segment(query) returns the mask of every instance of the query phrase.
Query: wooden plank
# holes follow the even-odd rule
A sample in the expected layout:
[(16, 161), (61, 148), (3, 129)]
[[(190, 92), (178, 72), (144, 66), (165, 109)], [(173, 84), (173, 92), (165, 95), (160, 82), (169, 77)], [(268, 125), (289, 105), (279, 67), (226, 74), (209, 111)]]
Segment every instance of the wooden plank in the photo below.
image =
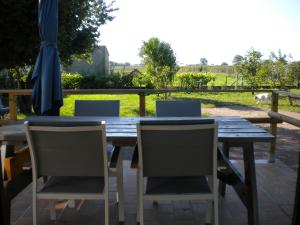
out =
[(17, 112), (16, 97), (13, 93), (10, 93), (9, 96), (9, 115), (11, 120), (16, 120), (17, 118)]
[(243, 118), (245, 119), (252, 123), (282, 123), (282, 120), (274, 119), (276, 118), (264, 117), (247, 117)]
[[(223, 143), (223, 147), (222, 150), (218, 148), (218, 160), (219, 160), (223, 163), (224, 163), (227, 168), (226, 170), (228, 171), (229, 169), (230, 173), (230, 174), (234, 174), (234, 171), (232, 171), (232, 168), (235, 168), (230, 165), (232, 165), (229, 160), (229, 151), (230, 147), (227, 142)], [(219, 192), (222, 197), (225, 197), (226, 189), (226, 183), (220, 179), (219, 184)], [(239, 175), (238, 178), (240, 177)]]
[(246, 186), (247, 186), (247, 205), (248, 221), (248, 225), (258, 225), (259, 223), (259, 215), (258, 206), (257, 191), (256, 174), (255, 167), (254, 154), (254, 150), (253, 143), (248, 143), (243, 146), (244, 168), (245, 173), (245, 177), (244, 181)]
[(244, 138), (251, 139), (251, 138), (256, 139), (260, 138), (262, 139), (266, 138), (268, 139), (270, 138), (272, 142), (274, 140), (274, 136), (273, 136), (267, 132), (255, 133), (229, 133), (219, 132), (218, 135), (220, 137), (242, 138), (240, 139)]
[(289, 116), (287, 116), (283, 114), (278, 113), (274, 111), (270, 111), (268, 112), (269, 116), (271, 116), (273, 118), (279, 119), (283, 121), (291, 124), (295, 126), (300, 127), (300, 120), (297, 119)]
[(144, 93), (140, 93), (139, 96), (139, 115), (141, 116), (145, 116), (146, 114), (146, 98)]
[(275, 91), (277, 94), (282, 95), (296, 99), (300, 99), (300, 94), (293, 93), (285, 91)]
[[(137, 89), (139, 88), (133, 89), (135, 88), (129, 89), (75, 89), (65, 89), (63, 90), (63, 94), (138, 94), (142, 92), (142, 93), (149, 94), (155, 94), (175, 92), (182, 92), (186, 93), (186, 92), (190, 93), (195, 92), (195, 93), (200, 92), (259, 92), (257, 93), (264, 92), (271, 92), (274, 90), (268, 89), (254, 89), (250, 88), (246, 89), (246, 87), (238, 87), (238, 89), (233, 90), (224, 86), (215, 86), (213, 90), (213, 86), (212, 88), (206, 87), (202, 89), (187, 89), (183, 88), (161, 89)], [(32, 89), (1, 89), (0, 94), (5, 94), (12, 93), (16, 95), (31, 95), (32, 93)], [(293, 86), (290, 87), (293, 88)]]
[[(268, 132), (262, 129), (256, 128), (251, 129), (244, 128), (246, 129), (233, 129), (229, 128), (231, 129), (219, 129), (218, 131), (221, 133), (240, 133), (242, 134), (249, 133), (250, 136), (253, 133), (264, 133), (262, 134), (268, 133)], [(134, 125), (133, 127), (125, 125), (123, 125), (119, 127), (107, 127), (107, 133), (121, 133), (132, 132), (136, 132), (136, 128)]]
[(136, 128), (132, 128), (130, 129), (131, 128), (127, 129), (126, 128), (124, 129), (118, 129), (120, 128), (114, 129), (109, 129), (109, 127), (106, 131), (108, 132), (106, 133), (136, 133)]
[(235, 125), (229, 124), (219, 124), (219, 129), (253, 129), (258, 127), (253, 124), (237, 124), (239, 125), (233, 124)]
[[(264, 130), (264, 129), (251, 124), (241, 125), (225, 125), (219, 124), (219, 130), (222, 129), (226, 130), (227, 128), (228, 130), (233, 129), (245, 130), (249, 129), (249, 130), (253, 129), (260, 130)], [(136, 128), (136, 124), (135, 123), (131, 124), (112, 124), (106, 123), (106, 128), (109, 129), (131, 129)]]
[[(279, 97), (278, 93), (274, 92), (272, 93), (271, 110), (271, 111), (278, 112), (278, 101)], [(271, 163), (275, 162), (275, 156), (276, 146), (276, 142), (271, 142), (269, 148), (269, 162)], [(276, 137), (277, 135), (277, 123), (273, 122), (271, 122), (270, 125), (270, 131), (272, 135)]]
[(8, 179), (9, 181), (15, 179), (18, 175), (22, 173), (24, 164), (30, 162), (30, 158), (29, 151), (28, 147), (26, 147), (19, 151), (12, 156), (10, 157), (5, 158), (5, 169), (7, 177), (7, 181)]
[(268, 133), (268, 132), (262, 129), (258, 128), (241, 129), (237, 128), (235, 129), (229, 128), (225, 129), (227, 128), (223, 129), (221, 127), (218, 131), (221, 133)]
[[(110, 131), (114, 133), (108, 135), (120, 138), (121, 137), (131, 137), (136, 135), (135, 127), (137, 122), (141, 119), (141, 117), (89, 117), (90, 118), (82, 117), (32, 117), (31, 120), (35, 121), (47, 119), (54, 121), (96, 121), (105, 120), (107, 125), (107, 131)], [(256, 127), (255, 125), (249, 122), (243, 122), (238, 124), (234, 121), (230, 122), (228, 121), (218, 127), (220, 128), (219, 137), (225, 139), (223, 138), (231, 139), (235, 140), (239, 138), (250, 140), (252, 138), (257, 141), (270, 141), (273, 137), (264, 130), (264, 129)], [(0, 140), (14, 141), (24, 141), (26, 140), (24, 128), (22, 125), (8, 125), (10, 126), (0, 127)], [(158, 118), (152, 118), (142, 118), (143, 119), (152, 120)], [(219, 118), (220, 122), (223, 120)]]

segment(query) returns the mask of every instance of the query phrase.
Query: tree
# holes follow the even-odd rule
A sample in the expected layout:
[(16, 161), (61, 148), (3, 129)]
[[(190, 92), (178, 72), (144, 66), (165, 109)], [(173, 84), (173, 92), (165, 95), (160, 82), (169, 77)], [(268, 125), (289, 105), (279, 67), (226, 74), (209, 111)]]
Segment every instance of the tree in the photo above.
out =
[(201, 58), (200, 60), (200, 64), (203, 65), (208, 65), (208, 60), (205, 58)]
[(220, 65), (223, 66), (228, 66), (228, 63), (224, 62)]
[(287, 67), (288, 61), (288, 57), (286, 54), (282, 54), (281, 50), (278, 50), (278, 56), (276, 53), (272, 52), (270, 54), (270, 58), (266, 63), (269, 67), (268, 79), (272, 80), (274, 85), (278, 84), (283, 87), (284, 86), (288, 85), (289, 81), (288, 70), (288, 65)]
[(235, 65), (238, 65), (242, 63), (243, 59), (244, 58), (240, 55), (235, 55), (232, 62), (234, 66)]
[[(0, 2), (0, 29), (1, 33), (0, 38), (0, 70), (4, 69), (8, 69), (8, 74), (13, 85), (8, 88), (30, 88), (30, 82), (34, 64), (37, 57), (40, 45), (40, 39), (38, 33), (38, 27), (37, 23), (38, 15), (38, 0), (28, 0), (24, 1), (16, 0), (4, 0)], [(70, 64), (75, 57), (88, 58), (95, 47), (100, 35), (99, 31), (99, 27), (109, 21), (113, 20), (114, 17), (109, 14), (114, 11), (113, 2), (107, 5), (103, 0), (64, 0), (59, 2), (59, 16), (58, 39), (58, 46), (60, 58), (63, 64)], [(21, 96), (19, 103), (21, 112), (26, 113), (31, 111), (30, 96)]]
[(172, 82), (175, 73), (177, 72), (179, 68), (176, 62), (176, 56), (169, 43), (160, 40), (156, 37), (151, 37), (148, 41), (144, 41), (140, 50), (139, 54), (143, 61), (145, 65), (146, 69), (146, 73), (151, 76), (152, 82), (156, 88), (165, 88), (169, 86)]
[(300, 85), (300, 61), (293, 61), (295, 62), (291, 62), (288, 67), (289, 69), (289, 76), (291, 80), (295, 82), (295, 83), (298, 87), (299, 89)]
[(258, 86), (261, 82), (259, 75), (258, 77), (258, 72), (262, 65), (262, 59), (261, 61), (262, 54), (258, 51), (257, 51), (252, 48), (253, 49), (250, 49), (245, 57), (243, 57), (243, 59), (240, 65), (240, 71), (244, 79), (249, 85), (253, 87)]
[[(114, 10), (112, 3), (107, 5), (103, 0), (64, 0), (59, 2), (59, 18), (58, 47), (60, 56), (62, 63), (69, 64), (72, 60), (72, 56), (77, 55), (87, 56), (87, 53), (91, 52), (95, 47), (100, 34), (99, 27), (114, 18), (110, 15)], [(7, 68), (30, 66), (34, 65), (39, 49), (40, 41), (38, 33), (37, 16), (38, 0), (32, 0), (20, 1), (18, 0), (9, 0), (0, 2), (0, 28), (1, 32), (0, 39), (0, 69)]]
[(240, 55), (235, 55), (232, 62), (234, 70), (236, 74), (235, 88), (236, 90), (239, 84), (239, 74), (241, 74), (241, 65), (243, 61), (243, 57)]

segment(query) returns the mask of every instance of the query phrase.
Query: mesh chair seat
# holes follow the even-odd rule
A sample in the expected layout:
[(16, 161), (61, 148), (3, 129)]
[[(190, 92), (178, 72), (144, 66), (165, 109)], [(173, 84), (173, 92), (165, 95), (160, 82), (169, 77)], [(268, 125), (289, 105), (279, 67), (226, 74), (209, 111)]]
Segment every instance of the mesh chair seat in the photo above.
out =
[(211, 193), (207, 180), (205, 176), (199, 176), (197, 177), (148, 177), (147, 179), (146, 190), (145, 194), (151, 195), (152, 194), (188, 194)]
[(65, 177), (59, 176), (52, 176), (50, 178), (39, 192), (40, 193), (69, 193), (67, 194), (74, 193), (103, 193), (104, 189), (104, 177), (83, 177), (69, 176)]

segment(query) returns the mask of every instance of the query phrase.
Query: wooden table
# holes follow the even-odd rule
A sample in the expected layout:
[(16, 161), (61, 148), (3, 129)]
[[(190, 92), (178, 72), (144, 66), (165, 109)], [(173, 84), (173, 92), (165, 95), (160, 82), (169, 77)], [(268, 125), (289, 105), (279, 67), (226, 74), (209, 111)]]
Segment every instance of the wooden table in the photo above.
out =
[[(259, 223), (257, 191), (254, 152), (253, 144), (256, 142), (271, 142), (275, 140), (273, 136), (263, 129), (256, 126), (243, 118), (237, 117), (213, 117), (219, 123), (218, 138), (219, 142), (222, 143), (223, 149), (219, 149), (218, 155), (220, 165), (222, 166), (222, 170), (218, 171), (218, 176), (220, 180), (220, 192), (224, 197), (225, 191), (225, 184), (232, 185), (241, 200), (247, 209), (248, 215), (248, 225), (258, 225)], [(188, 120), (199, 119), (199, 117), (112, 117), (32, 117), (28, 120), (35, 121), (41, 120), (64, 121), (105, 121), (107, 126), (107, 139), (116, 143), (120, 146), (126, 146), (135, 145), (137, 137), (136, 130), (136, 124), (141, 120), (172, 120)], [(10, 143), (21, 142), (26, 140), (25, 136), (24, 127), (21, 125), (9, 125), (11, 126), (0, 127), (0, 141), (3, 141), (4, 145), (9, 146)], [(229, 149), (232, 147), (241, 147), (243, 152), (244, 166), (245, 173), (243, 177), (232, 164), (229, 160)], [(1, 148), (5, 151), (5, 146)], [(3, 195), (1, 193), (1, 199), (3, 199)]]

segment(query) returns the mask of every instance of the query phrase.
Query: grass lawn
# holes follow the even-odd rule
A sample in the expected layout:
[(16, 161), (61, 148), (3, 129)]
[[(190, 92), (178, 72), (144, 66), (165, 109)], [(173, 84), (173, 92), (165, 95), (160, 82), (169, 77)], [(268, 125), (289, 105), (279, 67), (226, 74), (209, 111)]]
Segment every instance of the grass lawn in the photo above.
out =
[[(200, 99), (202, 103), (202, 107), (205, 108), (223, 107), (235, 105), (266, 109), (270, 109), (270, 103), (265, 102), (256, 104), (254, 97), (251, 93), (225, 93), (219, 92), (221, 93), (172, 93), (169, 99)], [(106, 95), (102, 94), (100, 95), (69, 95), (64, 98), (64, 105), (61, 109), (61, 115), (66, 116), (72, 116), (74, 111), (74, 105), (75, 99), (88, 100), (109, 100), (113, 99), (120, 100), (121, 110), (121, 116), (138, 116), (139, 110), (139, 99), (138, 95), (128, 95)], [(164, 94), (159, 95), (150, 95), (146, 97), (146, 112), (147, 116), (153, 116), (155, 113), (155, 99), (164, 99)], [(287, 98), (282, 97), (279, 101), (279, 109), (282, 110), (294, 112), (300, 112), (300, 101), (296, 102), (295, 106), (290, 106), (289, 102)], [(294, 93), (300, 93), (300, 90), (293, 90)]]
[[(202, 108), (206, 108), (223, 107), (236, 105), (241, 106), (246, 106), (255, 108), (268, 109), (272, 108), (269, 102), (264, 102), (257, 104), (254, 97), (251, 93), (238, 93), (222, 92), (216, 93), (210, 92), (212, 93), (172, 93), (169, 99), (200, 99), (202, 104)], [(138, 95), (132, 94), (116, 95), (112, 95), (99, 94), (95, 95), (69, 95), (64, 98), (64, 104), (61, 110), (61, 116), (73, 116), (74, 110), (74, 105), (75, 99), (86, 100), (120, 100), (121, 110), (121, 116), (139, 116), (139, 99)], [(279, 102), (279, 110), (281, 110), (300, 113), (300, 100), (294, 101), (294, 106), (291, 107), (287, 97), (280, 97)], [(155, 101), (158, 99), (164, 99), (164, 93), (159, 95), (150, 95), (146, 97), (146, 116), (155, 116)], [(24, 119), (29, 115), (18, 114), (18, 119)], [(290, 90), (294, 93), (300, 94), (300, 89)]]

